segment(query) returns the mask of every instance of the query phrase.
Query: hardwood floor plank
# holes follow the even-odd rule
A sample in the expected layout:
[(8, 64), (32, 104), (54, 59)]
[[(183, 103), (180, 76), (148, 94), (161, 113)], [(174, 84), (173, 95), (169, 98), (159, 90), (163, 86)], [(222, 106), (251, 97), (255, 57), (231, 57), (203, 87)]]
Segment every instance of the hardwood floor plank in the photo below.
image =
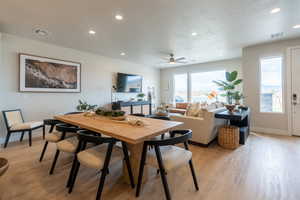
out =
[[(188, 166), (168, 173), (167, 177), (171, 193), (174, 200), (180, 199), (199, 200), (293, 200), (300, 200), (300, 169), (300, 138), (257, 134), (251, 134), (246, 144), (233, 151), (224, 149), (213, 143), (209, 148), (190, 145), (193, 156), (193, 160), (199, 183), (199, 192), (195, 191), (190, 171)], [(55, 152), (55, 145), (50, 144), (42, 163), (38, 161), (44, 142), (38, 137), (34, 137), (33, 145), (30, 149), (25, 138), (23, 142), (10, 143), (7, 149), (0, 148), (0, 157), (6, 157), (10, 163), (9, 171), (0, 179), (0, 200), (67, 200), (87, 200), (95, 198), (99, 177), (97, 171), (82, 167), (79, 172), (73, 194), (68, 194), (65, 186), (72, 160), (69, 154), (62, 154), (58, 161), (55, 173), (49, 177), (48, 172)], [(122, 162), (110, 167), (110, 171), (104, 188), (103, 199), (119, 200), (128, 200), (135, 199), (135, 191), (121, 179), (122, 171)], [(148, 182), (143, 185), (139, 200), (165, 199), (160, 177), (156, 175), (156, 170), (149, 167)]]

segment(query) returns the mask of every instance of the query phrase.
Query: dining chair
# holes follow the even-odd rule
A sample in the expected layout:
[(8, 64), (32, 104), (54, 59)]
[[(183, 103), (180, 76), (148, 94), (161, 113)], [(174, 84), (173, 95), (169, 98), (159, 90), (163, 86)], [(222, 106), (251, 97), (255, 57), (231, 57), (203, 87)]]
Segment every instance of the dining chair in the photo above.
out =
[(25, 122), (23, 116), (21, 109), (17, 109), (13, 110), (8, 110), (2, 111), (4, 118), (5, 123), (7, 130), (7, 134), (4, 145), (4, 148), (6, 148), (10, 138), (11, 134), (12, 133), (21, 132), (20, 142), (23, 141), (24, 134), (28, 131), (29, 141), (29, 146), (32, 146), (32, 131), (41, 128), (43, 129), (43, 140), (45, 137), (45, 127), (43, 123), (38, 121)]
[[(170, 121), (171, 119), (169, 117), (165, 116), (152, 115), (151, 117), (150, 115), (150, 118), (155, 119), (163, 120)], [(161, 134), (160, 138), (163, 139), (165, 139), (166, 136), (166, 138), (170, 136), (169, 135), (168, 133), (164, 133), (162, 134)], [(158, 139), (159, 137), (160, 136), (156, 136), (155, 139)]]
[[(76, 128), (76, 127), (60, 122), (59, 124), (55, 124), (56, 129), (53, 132), (54, 127), (53, 130), (51, 127), (49, 132), (45, 137), (45, 143), (42, 150), (39, 161), (42, 162), (43, 159), (48, 146), (48, 143), (57, 143), (62, 140), (66, 138), (72, 137), (77, 135), (73, 132), (66, 132), (65, 134), (63, 133), (65, 125), (66, 126), (68, 126), (72, 128)], [(63, 126), (63, 128), (60, 127)], [(64, 138), (63, 136), (64, 134)]]
[(51, 138), (58, 140), (56, 143), (57, 150), (56, 151), (49, 174), (52, 175), (54, 171), (58, 157), (59, 157), (60, 152), (71, 153), (69, 154), (74, 154), (78, 145), (78, 141), (76, 136), (75, 138), (77, 132), (81, 130), (83, 130), (78, 127), (65, 124), (61, 124), (56, 126), (56, 130), (57, 130), (59, 134), (51, 134)]
[[(47, 149), (48, 145), (49, 142), (54, 143), (56, 143), (61, 140), (62, 132), (57, 131), (53, 132), (54, 129), (57, 124), (65, 124), (66, 126), (66, 123), (64, 123), (58, 120), (54, 119), (45, 119), (44, 122), (44, 126), (49, 125), (50, 127), (48, 134), (45, 136), (45, 140), (46, 140), (44, 145), (42, 151), (39, 161), (42, 162), (44, 155)], [(78, 114), (83, 112), (68, 112), (70, 113), (65, 113), (65, 115), (72, 114)], [(71, 134), (66, 134), (66, 138), (67, 137), (75, 136), (73, 132), (73, 136), (71, 132)]]
[[(168, 171), (176, 169), (185, 164), (189, 164), (193, 179), (195, 187), (198, 192), (199, 189), (198, 184), (192, 161), (192, 153), (189, 149), (188, 145), (188, 141), (192, 136), (192, 130), (174, 130), (170, 132), (171, 138), (160, 140), (153, 140), (145, 141), (143, 147), (142, 155), (140, 163), (140, 167), (136, 192), (136, 197), (139, 197), (141, 188), (143, 173), (145, 164), (149, 165), (156, 168), (159, 168), (162, 182), (164, 187), (165, 195), (167, 200), (171, 200), (171, 197), (167, 181), (166, 174)], [(179, 143), (183, 143), (185, 148), (181, 148), (174, 145), (181, 144)], [(152, 145), (155, 148), (147, 148)]]
[[(68, 183), (69, 191), (67, 192), (71, 193), (73, 189), (79, 169), (81, 164), (87, 167), (92, 168), (97, 170), (101, 170), (101, 175), (97, 193), (96, 200), (100, 200), (104, 185), (105, 179), (108, 173), (109, 166), (119, 161), (125, 160), (127, 170), (129, 175), (131, 186), (133, 189), (135, 187), (134, 182), (131, 166), (129, 158), (127, 146), (125, 142), (122, 142), (122, 151), (119, 147), (114, 148), (115, 145), (119, 140), (109, 137), (105, 137), (88, 134), (86, 134), (91, 132), (89, 131), (81, 131), (78, 135), (79, 145), (77, 151), (78, 152), (75, 157), (69, 178)], [(85, 149), (88, 143), (97, 144), (93, 148)]]

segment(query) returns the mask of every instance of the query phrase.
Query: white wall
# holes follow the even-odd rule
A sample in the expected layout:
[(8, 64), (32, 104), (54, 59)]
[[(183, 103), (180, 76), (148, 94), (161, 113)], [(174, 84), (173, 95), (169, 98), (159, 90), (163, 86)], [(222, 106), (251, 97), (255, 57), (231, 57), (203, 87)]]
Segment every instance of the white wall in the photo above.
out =
[(177, 74), (190, 72), (201, 72), (214, 71), (221, 70), (232, 71), (237, 70), (239, 73), (239, 77), (243, 77), (242, 69), (241, 64), (242, 66), (242, 62), (240, 58), (236, 58), (236, 59), (225, 60), (221, 61), (212, 62), (197, 64), (178, 67), (161, 69), (161, 73), (160, 74), (161, 76), (160, 80), (161, 84), (161, 102), (166, 103), (172, 103), (173, 93), (173, 78), (174, 74)]
[[(261, 132), (273, 133), (284, 134), (288, 134), (288, 124), (287, 103), (291, 102), (287, 95), (286, 64), (286, 58), (287, 48), (300, 45), (300, 39), (293, 39), (289, 40), (281, 41), (248, 47), (243, 49), (243, 65), (244, 83), (244, 93), (246, 96), (245, 103), (252, 108), (252, 124), (253, 130)], [(281, 114), (265, 114), (259, 112), (259, 100), (260, 96), (259, 91), (260, 86), (259, 77), (259, 62), (260, 58), (265, 57), (273, 56), (277, 56), (282, 55), (284, 59), (283, 63), (284, 75), (284, 93), (283, 93), (285, 105), (285, 113)]]
[[(42, 120), (46, 118), (50, 118), (56, 114), (74, 111), (79, 99), (83, 99), (93, 104), (103, 105), (111, 102), (111, 97), (112, 75), (116, 72), (139, 74), (144, 77), (143, 86), (145, 93), (148, 86), (154, 86), (156, 89), (156, 101), (159, 101), (159, 74), (159, 70), (148, 66), (144, 66), (120, 60), (113, 59), (106, 57), (76, 50), (53, 45), (6, 34), (2, 34), (2, 40), (0, 40), (0, 51), (2, 48), (2, 53), (0, 57), (0, 65), (1, 69), (0, 74), (0, 110), (19, 108), (23, 109), (25, 120)], [(22, 93), (18, 92), (19, 78), (19, 62), (18, 53), (25, 53), (54, 58), (74, 61), (82, 63), (82, 93)], [(6, 133), (4, 127), (3, 120), (0, 126), (0, 140)], [(0, 119), (2, 121), (2, 113)]]

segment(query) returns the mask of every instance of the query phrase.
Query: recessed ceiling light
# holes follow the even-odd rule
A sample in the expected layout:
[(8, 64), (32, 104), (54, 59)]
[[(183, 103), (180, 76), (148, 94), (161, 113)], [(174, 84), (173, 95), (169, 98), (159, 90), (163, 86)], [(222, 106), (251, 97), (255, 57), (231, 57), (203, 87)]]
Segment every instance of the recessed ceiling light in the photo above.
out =
[(34, 33), (38, 35), (38, 36), (42, 36), (45, 37), (49, 35), (49, 34), (47, 30), (39, 29), (41, 28), (36, 28), (35, 30), (34, 28)]
[(123, 20), (123, 16), (119, 14), (117, 14), (116, 16), (115, 14), (115, 19), (118, 20)]
[(97, 33), (93, 30), (89, 30), (89, 34), (91, 35), (95, 35)]
[(300, 24), (296, 24), (298, 25), (294, 25), (293, 28), (296, 29), (300, 28)]
[(122, 56), (125, 56), (126, 54), (127, 53), (123, 52), (119, 54)]
[(192, 35), (193, 36), (197, 36), (199, 34), (196, 32), (192, 32), (191, 36)]
[(281, 9), (279, 8), (275, 8), (271, 10), (270, 13), (273, 14), (280, 12)]

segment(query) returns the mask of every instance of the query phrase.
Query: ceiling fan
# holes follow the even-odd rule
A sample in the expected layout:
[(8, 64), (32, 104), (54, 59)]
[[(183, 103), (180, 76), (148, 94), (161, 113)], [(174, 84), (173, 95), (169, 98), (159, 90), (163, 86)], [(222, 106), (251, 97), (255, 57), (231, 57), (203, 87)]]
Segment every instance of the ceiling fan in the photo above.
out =
[(185, 57), (183, 57), (175, 58), (173, 53), (170, 53), (168, 58), (164, 58), (168, 61), (168, 64), (176, 64), (183, 63), (181, 64), (187, 63), (187, 61)]

